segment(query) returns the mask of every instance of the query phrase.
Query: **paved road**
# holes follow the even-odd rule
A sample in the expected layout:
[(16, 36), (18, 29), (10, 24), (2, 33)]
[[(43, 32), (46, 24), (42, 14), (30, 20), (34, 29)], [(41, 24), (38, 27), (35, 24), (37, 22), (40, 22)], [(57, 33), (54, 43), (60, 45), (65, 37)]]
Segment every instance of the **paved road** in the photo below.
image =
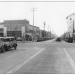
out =
[[(52, 42), (52, 43), (50, 41), (44, 42), (38, 47), (40, 47), (45, 48), (43, 50), (39, 50), (41, 51), (37, 54), (36, 54), (26, 62), (26, 61), (21, 65), (23, 66), (19, 66), (21, 67), (17, 69), (16, 72), (13, 73), (22, 74), (57, 74), (57, 73), (61, 74), (66, 73), (70, 74), (75, 73), (75, 69), (74, 66), (75, 68), (74, 58), (73, 60), (70, 52), (72, 52), (70, 50), (74, 48), (74, 44), (68, 44), (64, 42), (59, 42), (61, 43), (56, 42)], [(75, 51), (73, 51), (74, 52), (75, 54)], [(67, 51), (68, 50), (70, 51)]]
[(54, 42), (48, 41), (47, 42), (43, 42), (39, 45), (40, 44), (35, 45), (41, 48), (44, 48), (42, 49), (36, 54), (35, 54), (31, 57), (30, 57), (28, 61), (23, 62), (23, 64), (21, 64), (18, 68), (13, 70), (15, 72), (13, 73), (22, 74), (34, 74), (32, 73), (37, 74), (45, 74), (49, 73), (52, 74), (61, 73), (61, 74), (65, 73), (69, 73), (70, 74), (75, 73), (75, 61), (74, 63), (75, 57), (75, 53), (74, 49), (75, 47), (74, 46), (75, 44), (68, 44), (64, 42), (59, 42), (61, 43), (57, 42), (53, 41)]
[(15, 50), (7, 52), (6, 53), (0, 54), (0, 73), (5, 73), (9, 74), (7, 73), (23, 74), (47, 74), (51, 73), (49, 74), (58, 74), (56, 73), (61, 74), (67, 73), (70, 74), (75, 73), (75, 49), (74, 51), (75, 47), (75, 44), (69, 44), (65, 42), (61, 41), (63, 42), (56, 42), (52, 40), (53, 41), (38, 42), (37, 44), (36, 42), (32, 43), (19, 43), (18, 48), (15, 52)]

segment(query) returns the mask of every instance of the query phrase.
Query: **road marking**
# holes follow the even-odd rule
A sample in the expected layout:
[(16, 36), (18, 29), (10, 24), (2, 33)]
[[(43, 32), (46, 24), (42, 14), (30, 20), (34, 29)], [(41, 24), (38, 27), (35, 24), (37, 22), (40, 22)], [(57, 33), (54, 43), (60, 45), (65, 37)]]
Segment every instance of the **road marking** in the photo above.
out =
[(9, 74), (13, 73), (17, 71), (24, 65), (31, 60), (36, 56), (42, 52), (44, 50), (46, 50), (44, 48), (42, 49), (36, 53), (36, 54), (32, 56), (28, 59), (26, 60), (22, 63), (18, 65), (14, 68), (8, 71), (7, 74)]
[(63, 49), (70, 63), (70, 64), (72, 67), (74, 71), (75, 74), (75, 63), (71, 56), (69, 54), (66, 50), (65, 48)]

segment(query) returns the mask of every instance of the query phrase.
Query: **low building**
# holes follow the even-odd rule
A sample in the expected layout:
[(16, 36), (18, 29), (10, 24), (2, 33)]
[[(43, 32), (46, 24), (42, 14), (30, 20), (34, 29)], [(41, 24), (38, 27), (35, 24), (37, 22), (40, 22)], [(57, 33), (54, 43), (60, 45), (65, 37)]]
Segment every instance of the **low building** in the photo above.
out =
[(27, 35), (28, 35), (33, 39), (34, 37), (34, 40), (36, 36), (39, 36), (40, 32), (40, 31), (39, 27), (34, 26), (29, 24), (29, 21), (25, 19), (23, 20), (6, 20), (2, 23), (0, 23), (1, 25), (5, 25), (3, 26), (7, 28), (7, 36), (14, 36), (18, 38), (19, 37), (24, 39), (26, 36)]

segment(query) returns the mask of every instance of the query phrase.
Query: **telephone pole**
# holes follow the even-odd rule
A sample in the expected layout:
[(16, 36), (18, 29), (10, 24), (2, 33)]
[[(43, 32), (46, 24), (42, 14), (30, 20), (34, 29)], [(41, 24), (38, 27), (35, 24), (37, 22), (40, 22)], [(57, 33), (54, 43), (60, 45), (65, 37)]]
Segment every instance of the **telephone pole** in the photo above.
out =
[(50, 40), (51, 38), (51, 26), (50, 28)]
[(46, 22), (44, 22), (44, 30), (45, 32), (45, 28)]
[(33, 27), (34, 25), (34, 18), (35, 8), (33, 8)]
[(74, 18), (73, 20), (73, 43), (74, 41)]
[(34, 41), (35, 37), (35, 32), (34, 28), (35, 24), (34, 26), (35, 22), (34, 24), (35, 20), (35, 8), (33, 8), (33, 36), (32, 41)]
[(44, 20), (44, 37), (46, 37), (45, 26), (46, 26), (46, 22)]

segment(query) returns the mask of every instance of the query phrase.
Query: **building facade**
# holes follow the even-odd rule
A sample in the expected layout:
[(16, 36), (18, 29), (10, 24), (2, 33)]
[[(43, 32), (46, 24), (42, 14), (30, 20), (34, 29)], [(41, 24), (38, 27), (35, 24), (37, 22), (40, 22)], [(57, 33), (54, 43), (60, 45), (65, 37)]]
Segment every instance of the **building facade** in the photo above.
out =
[(73, 29), (75, 34), (75, 13), (73, 13), (71, 14), (66, 17), (68, 26), (68, 32), (73, 33)]
[(71, 14), (66, 17), (68, 26), (68, 30), (67, 33), (68, 31), (67, 35), (69, 38), (72, 37), (74, 43), (75, 41), (75, 13), (73, 13)]
[(29, 38), (34, 39), (32, 38), (37, 39), (38, 36), (39, 38), (40, 31), (39, 27), (34, 26), (29, 24), (29, 21), (25, 19), (23, 20), (6, 20), (2, 23), (1, 24), (2, 26), (3, 24), (5, 28), (7, 28), (6, 32), (7, 30), (7, 36), (15, 36), (17, 39), (19, 37), (24, 39), (25, 40), (26, 39), (27, 41), (26, 37)]
[(7, 35), (7, 27), (3, 26), (5, 25), (0, 25), (0, 37), (8, 36)]

